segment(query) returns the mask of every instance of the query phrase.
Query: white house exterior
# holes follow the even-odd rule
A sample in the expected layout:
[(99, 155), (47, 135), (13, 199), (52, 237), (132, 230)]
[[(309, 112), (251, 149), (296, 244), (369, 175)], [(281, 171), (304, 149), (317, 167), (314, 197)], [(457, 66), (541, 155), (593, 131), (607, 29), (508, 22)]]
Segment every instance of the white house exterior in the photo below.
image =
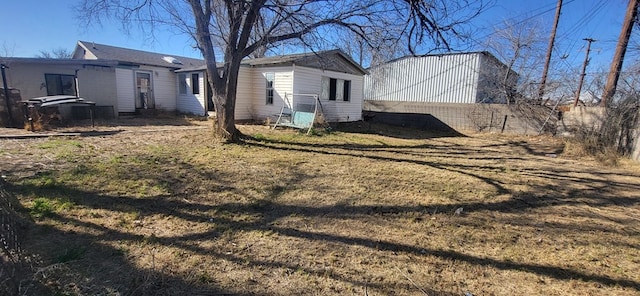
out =
[[(370, 69), (370, 74), (365, 76), (365, 101), (415, 102), (436, 103), (506, 103), (504, 91), (499, 91), (503, 85), (508, 68), (488, 52), (472, 52), (437, 55), (412, 56), (401, 58)], [(511, 71), (506, 87), (514, 88), (518, 75)]]
[(181, 57), (116, 47), (92, 42), (78, 41), (73, 54), (73, 59), (82, 60), (109, 60), (118, 61), (115, 67), (116, 97), (115, 109), (118, 114), (135, 113), (147, 109), (155, 109), (174, 112), (177, 108), (176, 102), (177, 94), (175, 70), (187, 67), (193, 67), (203, 65), (205, 61), (186, 57)]
[[(22, 99), (26, 99), (54, 95), (76, 95), (76, 83), (74, 78), (77, 74), (79, 95), (88, 100), (96, 102), (98, 107), (105, 107), (104, 112), (110, 113), (106, 116), (114, 116), (113, 106), (117, 106), (116, 83), (115, 75), (117, 62), (109, 60), (92, 61), (84, 60), (60, 59), (28, 58), (0, 58), (0, 62), (7, 67), (5, 73), (8, 86), (19, 90)], [(71, 106), (61, 106), (61, 112), (68, 113)]]
[[(341, 51), (334, 50), (321, 52), (244, 60), (239, 73), (235, 116), (237, 120), (262, 120), (277, 116), (284, 105), (295, 108), (301, 104), (314, 105), (313, 95), (319, 96), (325, 118), (331, 122), (344, 122), (361, 120), (362, 112), (364, 77), (365, 71)], [(205, 73), (203, 66), (193, 69), (185, 69), (177, 70), (178, 80), (178, 91), (177, 108), (180, 112), (203, 115), (212, 109), (206, 96), (211, 92), (204, 89)]]
[[(90, 42), (78, 41), (71, 59), (3, 58), (2, 62), (11, 68), (7, 71), (9, 86), (20, 90), (24, 99), (59, 94), (75, 95), (75, 76), (77, 72), (80, 94), (83, 98), (96, 102), (97, 106), (108, 108), (114, 116), (125, 114), (153, 114), (152, 110), (187, 113), (203, 116), (211, 115), (213, 110), (212, 92), (208, 87), (204, 60), (162, 54), (129, 49)], [(236, 120), (264, 120), (278, 115), (284, 104), (294, 108), (303, 104), (314, 104), (313, 96), (319, 96), (326, 119), (331, 122), (356, 121), (362, 119), (363, 90), (364, 84), (363, 75), (367, 72), (340, 50), (325, 51), (245, 60), (240, 69), (237, 92)]]

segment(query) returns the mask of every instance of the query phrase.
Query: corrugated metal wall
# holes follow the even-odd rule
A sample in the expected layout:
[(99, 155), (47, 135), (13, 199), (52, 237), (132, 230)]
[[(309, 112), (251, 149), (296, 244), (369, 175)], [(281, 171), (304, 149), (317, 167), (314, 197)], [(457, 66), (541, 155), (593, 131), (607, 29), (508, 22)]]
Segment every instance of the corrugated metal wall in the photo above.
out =
[(432, 102), (443, 103), (477, 103), (477, 89), (479, 68), (482, 53), (469, 53), (467, 54), (450, 54), (437, 56), (409, 57), (400, 59), (372, 69), (369, 74), (365, 76), (365, 100), (374, 101)]

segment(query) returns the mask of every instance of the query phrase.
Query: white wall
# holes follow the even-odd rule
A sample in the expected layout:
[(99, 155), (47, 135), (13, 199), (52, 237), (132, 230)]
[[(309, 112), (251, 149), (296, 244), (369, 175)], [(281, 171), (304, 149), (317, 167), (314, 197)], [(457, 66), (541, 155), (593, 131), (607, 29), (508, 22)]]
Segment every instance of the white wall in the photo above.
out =
[(427, 102), (450, 103), (475, 103), (477, 96), (478, 72), (481, 53), (473, 53), (469, 54), (454, 54), (438, 56), (412, 57), (403, 58), (371, 69), (369, 74), (365, 76), (365, 100), (380, 101)]
[(22, 99), (26, 99), (45, 96), (47, 95), (47, 90), (45, 80), (45, 74), (55, 74), (74, 75), (76, 70), (78, 70), (78, 80), (80, 96), (87, 100), (96, 102), (97, 106), (114, 106), (114, 111), (117, 105), (116, 94), (116, 89), (115, 70), (110, 67), (87, 66), (77, 65), (63, 65), (36, 63), (8, 63), (9, 68), (6, 71), (7, 83), (9, 87), (15, 88), (20, 90)]
[[(251, 110), (245, 116), (255, 120), (262, 120), (268, 117), (273, 117), (279, 114), (284, 103), (285, 93), (293, 93), (293, 76), (292, 67), (286, 66), (287, 67), (243, 68), (252, 79), (250, 92), (243, 93), (244, 101), (251, 102), (251, 106), (244, 106), (242, 107)], [(265, 73), (274, 72), (274, 95), (273, 104), (266, 104), (266, 82)], [(236, 114), (238, 114), (240, 108), (236, 108)], [(239, 94), (240, 92), (240, 83), (239, 85)], [(246, 90), (250, 90), (247, 86)]]
[(134, 77), (133, 70), (130, 69), (116, 68), (116, 81), (117, 103), (117, 112), (121, 112), (130, 113), (135, 112), (135, 94)]
[[(176, 73), (176, 89), (178, 93), (177, 99), (176, 106), (177, 111), (181, 112), (195, 115), (204, 116), (206, 108), (206, 97), (205, 90), (206, 82), (204, 78), (204, 72), (184, 72), (182, 73)], [(181, 74), (186, 75), (186, 81), (187, 87), (186, 94), (179, 94), (179, 86), (180, 85), (179, 76)], [(193, 83), (192, 78), (192, 74), (196, 73), (200, 74), (199, 75), (199, 94), (193, 94), (192, 87)]]
[(294, 71), (294, 93), (312, 93), (320, 95), (322, 91), (322, 77), (325, 76), (331, 78), (347, 80), (351, 80), (351, 94), (350, 101), (343, 101), (339, 100), (331, 101), (326, 98), (321, 98), (321, 104), (327, 120), (331, 122), (340, 122), (357, 121), (362, 119), (363, 94), (364, 80), (363, 76), (330, 71), (324, 71), (319, 69), (295, 66)]

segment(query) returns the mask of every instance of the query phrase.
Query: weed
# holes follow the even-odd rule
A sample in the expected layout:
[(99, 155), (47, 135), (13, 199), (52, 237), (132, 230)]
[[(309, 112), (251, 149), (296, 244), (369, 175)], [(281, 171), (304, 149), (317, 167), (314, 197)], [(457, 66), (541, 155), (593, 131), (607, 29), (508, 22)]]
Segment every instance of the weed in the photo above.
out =
[(82, 246), (75, 246), (70, 248), (66, 248), (64, 253), (62, 255), (58, 256), (57, 261), (59, 263), (64, 263), (72, 261), (81, 259), (85, 253), (86, 252), (86, 248)]
[(52, 203), (49, 199), (45, 198), (36, 198), (33, 202), (33, 204), (31, 208), (30, 213), (33, 218), (40, 219), (51, 216), (54, 212), (54, 207)]

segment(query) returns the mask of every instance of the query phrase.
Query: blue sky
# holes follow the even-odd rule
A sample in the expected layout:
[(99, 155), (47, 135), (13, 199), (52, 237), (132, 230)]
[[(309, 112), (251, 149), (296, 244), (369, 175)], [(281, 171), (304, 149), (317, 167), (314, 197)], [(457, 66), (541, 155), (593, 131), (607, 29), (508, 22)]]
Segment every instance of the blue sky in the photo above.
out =
[[(191, 47), (192, 43), (189, 37), (167, 32), (158, 32), (155, 41), (151, 42), (135, 30), (129, 36), (120, 31), (120, 26), (115, 22), (83, 28), (79, 27), (72, 7), (78, 1), (70, 0), (10, 0), (3, 3), (4, 16), (0, 20), (0, 55), (10, 54), (14, 56), (32, 57), (38, 54), (40, 50), (49, 50), (57, 48), (73, 49), (77, 40), (91, 41), (111, 45), (183, 56), (200, 57), (199, 53)], [(628, 0), (565, 0), (558, 30), (555, 53), (556, 56), (566, 56), (563, 66), (579, 68), (584, 58), (586, 42), (582, 39), (587, 37), (599, 40), (592, 45), (590, 71), (607, 69), (613, 55), (627, 4)], [(487, 29), (501, 25), (505, 19), (518, 21), (529, 17), (541, 23), (540, 30), (547, 34), (552, 26), (557, 0), (496, 0), (496, 4), (485, 12), (481, 17), (475, 20), (473, 24), (480, 32), (475, 38), (479, 42), (491, 32)]]

